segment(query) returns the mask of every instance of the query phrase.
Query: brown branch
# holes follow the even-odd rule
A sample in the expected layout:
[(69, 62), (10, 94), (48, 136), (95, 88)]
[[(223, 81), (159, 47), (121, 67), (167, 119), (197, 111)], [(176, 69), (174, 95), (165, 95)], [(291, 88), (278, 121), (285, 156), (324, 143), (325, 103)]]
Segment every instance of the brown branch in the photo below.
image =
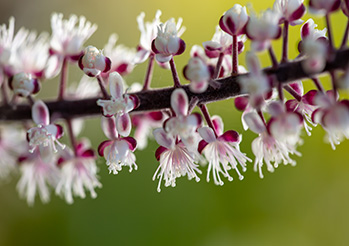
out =
[[(68, 119), (96, 115), (101, 114), (101, 108), (96, 103), (97, 98), (89, 98), (89, 99), (54, 101), (49, 101), (45, 102), (47, 105), (53, 118), (63, 118)], [(181, 87), (187, 92), (189, 100), (194, 96), (198, 98), (198, 104), (206, 103), (223, 100), (241, 95), (240, 88), (238, 80), (248, 74), (242, 74), (216, 80), (221, 86), (216, 89), (209, 87), (206, 92), (199, 94), (192, 93), (189, 89), (187, 84)], [(139, 98), (140, 106), (133, 111), (145, 111), (166, 109), (170, 107), (170, 96), (174, 89), (173, 86), (169, 88), (157, 89), (147, 91), (143, 91), (133, 94)], [(292, 81), (315, 77), (321, 73), (313, 74), (308, 74), (303, 70), (301, 65), (302, 59), (281, 64), (276, 68), (267, 68), (262, 71), (269, 76), (274, 76), (279, 83), (287, 83)], [(29, 105), (17, 105), (15, 109), (5, 105), (0, 107), (0, 121), (31, 120), (31, 109)], [(346, 69), (349, 64), (349, 49), (343, 49), (335, 52), (331, 60), (326, 65), (322, 73), (331, 71), (337, 69)]]

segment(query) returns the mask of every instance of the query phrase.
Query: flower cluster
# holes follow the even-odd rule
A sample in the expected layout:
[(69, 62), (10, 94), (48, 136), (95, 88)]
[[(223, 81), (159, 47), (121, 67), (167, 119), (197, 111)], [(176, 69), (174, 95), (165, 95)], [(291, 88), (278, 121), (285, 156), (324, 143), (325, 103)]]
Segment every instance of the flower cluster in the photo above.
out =
[[(334, 150), (341, 141), (349, 138), (349, 100), (340, 97), (339, 90), (349, 89), (349, 73), (347, 51), (349, 24), (339, 48), (334, 46), (329, 15), (340, 9), (348, 17), (348, 1), (330, 0), (309, 0), (309, 10), (325, 17), (327, 27), (319, 31), (313, 19), (302, 20), (307, 9), (302, 0), (275, 0), (273, 7), (257, 14), (243, 6), (236, 4), (226, 11), (218, 21), (212, 39), (190, 48), (190, 58), (182, 71), (189, 84), (183, 86), (173, 58), (186, 52), (186, 43), (181, 37), (185, 29), (180, 18), (176, 21), (172, 18), (164, 22), (160, 21), (161, 11), (157, 11), (152, 22), (144, 22), (145, 14), (141, 13), (137, 18), (140, 38), (137, 48), (128, 48), (121, 44), (116, 45), (119, 36), (113, 33), (102, 50), (85, 43), (98, 27), (82, 17), (72, 16), (65, 20), (62, 14), (54, 13), (51, 18), (52, 33), (37, 33), (21, 28), (15, 33), (14, 18), (10, 17), (8, 26), (4, 24), (0, 26), (0, 76), (1, 98), (0, 115), (3, 120), (19, 120), (31, 118), (33, 122), (25, 121), (17, 127), (4, 124), (0, 126), (0, 179), (9, 178), (18, 168), (20, 176), (17, 187), (20, 196), (32, 206), (38, 193), (43, 202), (49, 202), (51, 190), (71, 205), (76, 197), (85, 198), (87, 191), (93, 199), (97, 197), (96, 189), (103, 187), (98, 176), (97, 154), (104, 159), (109, 173), (118, 174), (125, 166), (131, 172), (143, 166), (136, 164), (136, 149), (146, 149), (149, 138), (153, 138), (160, 145), (154, 153), (159, 165), (154, 171), (153, 180), (158, 179), (157, 191), (161, 192), (161, 185), (175, 187), (179, 178), (185, 176), (198, 182), (202, 173), (206, 173), (206, 180), (220, 186), (236, 177), (240, 180), (244, 179), (243, 173), (249, 168), (248, 162), (253, 162), (255, 171), (263, 178), (263, 169), (273, 172), (282, 164), (297, 164), (294, 155), (301, 156), (298, 146), (302, 144), (303, 129), (309, 137), (313, 127), (319, 125), (326, 131), (326, 138)], [(242, 111), (242, 124), (245, 131), (249, 130), (257, 135), (251, 143), (252, 158), (239, 149), (243, 135), (232, 129), (224, 130), (223, 117), (216, 115), (211, 117), (206, 104), (234, 97), (237, 110)], [(100, 115), (102, 130), (107, 138), (95, 151), (86, 138), (78, 138), (83, 124), (82, 116)], [(173, 80), (173, 88), (151, 89), (152, 75), (155, 62), (164, 68), (170, 69)], [(60, 75), (57, 100), (45, 102), (37, 98), (44, 81)], [(299, 54), (293, 59), (288, 56), (288, 29), (301, 23), (298, 48)], [(143, 84), (134, 83), (128, 87), (124, 77), (132, 72), (136, 65), (148, 61)], [(78, 86), (69, 86), (68, 71), (70, 65), (79, 66), (83, 76)], [(268, 52), (272, 66), (263, 70), (259, 58), (260, 52)], [(328, 72), (333, 87), (326, 92), (318, 76)], [(272, 40), (282, 38), (282, 54), (280, 60), (274, 53)], [(246, 39), (250, 39), (251, 49), (245, 53), (246, 68), (239, 63), (239, 55), (244, 52)], [(307, 74), (315, 87), (305, 92), (302, 80)]]

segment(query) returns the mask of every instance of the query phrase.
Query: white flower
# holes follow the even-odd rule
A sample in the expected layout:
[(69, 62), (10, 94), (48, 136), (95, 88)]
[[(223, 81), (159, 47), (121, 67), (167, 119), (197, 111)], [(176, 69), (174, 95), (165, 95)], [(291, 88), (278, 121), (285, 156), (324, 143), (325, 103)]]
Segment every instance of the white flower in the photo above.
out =
[(102, 51), (93, 46), (87, 46), (84, 51), (84, 55), (81, 56), (79, 60), (79, 65), (80, 69), (84, 71), (84, 73), (90, 77), (94, 77), (98, 76), (101, 72), (105, 72), (104, 73), (109, 71), (111, 67), (111, 60), (107, 57), (102, 54)]
[(110, 73), (109, 78), (110, 92), (112, 96), (110, 100), (105, 100), (99, 99), (96, 104), (103, 108), (103, 112), (104, 116), (110, 117), (114, 115), (116, 116), (116, 120), (117, 124), (116, 123), (117, 130), (121, 136), (128, 136), (130, 133), (132, 125), (131, 124), (131, 119), (128, 113), (136, 107), (138, 103), (136, 98), (132, 96), (125, 94), (123, 96), (124, 86), (124, 82), (121, 76), (116, 72), (112, 72), (114, 73)]
[[(241, 174), (238, 168), (238, 164), (241, 166), (243, 171), (246, 171), (246, 161), (252, 161), (245, 156), (247, 155), (240, 152), (239, 145), (241, 141), (241, 136), (237, 132), (233, 131), (227, 131), (223, 134), (223, 122), (219, 116), (213, 116), (212, 119), (213, 124), (215, 127), (215, 132), (211, 128), (207, 127), (203, 127), (198, 129), (199, 134), (203, 139), (199, 145), (199, 152), (204, 154), (209, 163), (208, 165), (207, 178), (208, 183), (210, 179), (211, 170), (213, 177), (215, 185), (223, 185), (224, 183), (221, 179), (220, 174), (232, 181), (233, 177), (227, 172), (233, 168), (237, 173), (241, 181), (244, 178)], [(215, 135), (216, 132), (218, 136)]]
[(32, 107), (32, 116), (33, 120), (37, 125), (37, 127), (30, 128), (27, 132), (27, 136), (29, 141), (29, 146), (31, 146), (30, 152), (32, 152), (39, 146), (43, 147), (47, 147), (54, 152), (58, 151), (55, 145), (57, 144), (60, 148), (64, 149), (65, 145), (61, 144), (58, 140), (63, 134), (63, 129), (61, 125), (55, 124), (50, 124), (50, 118), (48, 109), (46, 105), (40, 100), (36, 101)]
[(9, 86), (16, 96), (17, 95), (24, 97), (28, 97), (29, 95), (36, 94), (40, 89), (40, 84), (38, 80), (34, 78), (33, 78), (32, 74), (22, 72), (17, 74), (10, 78), (9, 82)]
[(176, 186), (176, 178), (187, 175), (189, 180), (195, 178), (197, 183), (200, 179), (197, 175), (197, 173), (201, 174), (201, 172), (198, 168), (198, 165), (194, 163), (195, 159), (192, 153), (186, 147), (182, 142), (176, 143), (174, 137), (167, 134), (162, 128), (158, 128), (153, 131), (153, 134), (158, 144), (161, 145), (157, 150), (156, 153), (157, 160), (159, 161), (159, 166), (155, 172), (153, 178), (154, 181), (157, 177), (159, 180), (157, 191), (160, 192), (161, 190), (160, 186), (163, 179), (165, 180), (165, 187), (171, 186), (174, 187)]
[(68, 20), (63, 20), (63, 14), (53, 13), (51, 17), (51, 21), (52, 35), (50, 44), (51, 48), (51, 53), (56, 54), (63, 57), (67, 57), (73, 60), (77, 60), (80, 56), (85, 42), (97, 29), (97, 25), (93, 24), (93, 26), (88, 20), (87, 22), (85, 17), (81, 16), (79, 18), (75, 15), (71, 15)]
[(237, 35), (244, 34), (244, 28), (247, 23), (249, 19), (248, 15), (247, 14), (246, 7), (242, 7), (241, 5), (237, 4), (235, 4), (232, 8), (227, 11), (221, 18), (219, 22), (219, 24), (223, 31), (227, 32), (231, 35)]
[(192, 57), (184, 68), (183, 73), (186, 78), (191, 82), (189, 86), (190, 90), (195, 93), (201, 93), (205, 92), (208, 86), (208, 83), (211, 77), (212, 73), (209, 67), (201, 58), (197, 57)]
[(303, 3), (303, 0), (276, 0), (274, 3), (273, 8), (275, 11), (279, 13), (280, 17), (281, 17), (280, 22), (288, 21), (291, 25), (297, 25), (302, 23), (303, 21), (299, 19), (305, 14), (306, 10), (306, 8)]

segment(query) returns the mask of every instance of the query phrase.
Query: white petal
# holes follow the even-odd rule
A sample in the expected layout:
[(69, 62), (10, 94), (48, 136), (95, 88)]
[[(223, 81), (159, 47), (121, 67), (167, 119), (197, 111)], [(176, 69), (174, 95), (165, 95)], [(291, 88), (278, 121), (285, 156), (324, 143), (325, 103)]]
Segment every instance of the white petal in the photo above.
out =
[(123, 79), (120, 74), (116, 72), (113, 72), (109, 74), (110, 92), (112, 96), (113, 97), (119, 99), (122, 97), (123, 93), (123, 86), (124, 82)]
[(213, 131), (210, 127), (202, 127), (198, 129), (198, 131), (200, 135), (207, 143), (214, 142), (216, 139), (215, 135)]
[(175, 90), (174, 90), (171, 96), (171, 106), (174, 111), (176, 114), (176, 116), (185, 115), (187, 115), (188, 111), (188, 98), (186, 92), (182, 89), (177, 89)]
[(130, 115), (126, 113), (127, 114), (117, 115), (116, 120), (116, 127), (118, 131), (121, 136), (125, 137), (129, 136), (129, 135), (131, 131), (132, 125)]
[(173, 137), (172, 136), (167, 134), (162, 128), (158, 128), (153, 131), (153, 133), (154, 137), (158, 144), (166, 148), (171, 149), (175, 146), (175, 142)]
[(259, 134), (260, 133), (264, 132), (266, 129), (264, 124), (262, 120), (258, 114), (253, 112), (251, 112), (244, 115), (244, 119), (248, 127), (254, 132)]
[(118, 135), (116, 128), (115, 118), (113, 117), (104, 117), (102, 116), (101, 122), (101, 126), (103, 131), (105, 135), (108, 139), (113, 139), (111, 140), (117, 139)]
[(49, 110), (44, 102), (40, 100), (39, 100), (35, 102), (32, 108), (32, 116), (33, 120), (37, 125), (41, 124), (42, 125), (48, 125), (50, 122)]

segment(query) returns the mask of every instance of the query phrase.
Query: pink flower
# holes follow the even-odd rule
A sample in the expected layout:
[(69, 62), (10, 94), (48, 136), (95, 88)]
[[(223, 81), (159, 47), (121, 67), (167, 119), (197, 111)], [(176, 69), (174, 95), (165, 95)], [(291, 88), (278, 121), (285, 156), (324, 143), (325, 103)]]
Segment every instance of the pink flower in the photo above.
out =
[(52, 152), (57, 152), (56, 143), (60, 148), (64, 149), (65, 145), (62, 144), (57, 140), (62, 137), (63, 133), (63, 127), (57, 124), (50, 124), (50, 117), (49, 112), (47, 107), (42, 100), (38, 100), (40, 101), (36, 101), (32, 107), (32, 116), (33, 120), (37, 125), (37, 127), (30, 128), (27, 132), (27, 137), (29, 142), (29, 146), (31, 146), (30, 152), (32, 152), (38, 147), (48, 147)]
[(92, 149), (88, 149), (89, 145), (85, 142), (80, 142), (76, 147), (76, 154), (74, 154), (72, 150), (66, 148), (62, 153), (58, 163), (61, 168), (61, 177), (59, 181), (55, 190), (56, 194), (64, 197), (67, 203), (72, 204), (73, 202), (73, 195), (78, 196), (82, 198), (86, 198), (85, 189), (89, 190), (92, 198), (96, 198), (97, 196), (95, 189), (96, 187), (101, 188), (102, 186), (97, 177), (96, 157)]
[(251, 46), (253, 50), (258, 51), (262, 51), (269, 48), (272, 40), (280, 38), (281, 33), (281, 29), (279, 25), (279, 21), (280, 17), (279, 13), (278, 13), (270, 9), (265, 10), (259, 17), (254, 14), (251, 15), (249, 20), (247, 24), (246, 31), (247, 36), (252, 40)]
[(197, 93), (201, 93), (205, 92), (208, 86), (209, 81), (213, 75), (213, 71), (210, 66), (207, 65), (203, 60), (198, 57), (192, 57), (184, 68), (183, 71), (184, 76), (190, 81), (189, 87), (192, 92)]
[(39, 91), (41, 86), (38, 80), (39, 79), (33, 78), (32, 74), (22, 72), (15, 75), (9, 79), (9, 86), (12, 91), (13, 89), (14, 94), (20, 96), (24, 97), (28, 97), (30, 95), (35, 94)]
[(137, 170), (137, 166), (135, 162), (135, 156), (133, 153), (136, 148), (137, 144), (136, 140), (131, 137), (122, 137), (118, 134), (116, 126), (114, 117), (102, 117), (101, 123), (102, 125), (102, 130), (109, 140), (104, 141), (100, 144), (98, 148), (98, 152), (100, 156), (105, 157), (107, 166), (108, 166), (109, 173), (118, 174), (119, 171), (121, 171), (123, 166), (128, 166), (130, 173), (133, 169)]
[(203, 139), (199, 144), (199, 152), (204, 154), (209, 163), (208, 165), (207, 178), (208, 183), (210, 179), (211, 170), (212, 172), (215, 185), (223, 185), (224, 183), (221, 179), (220, 174), (232, 181), (233, 179), (228, 172), (229, 170), (234, 169), (237, 173), (241, 181), (244, 178), (241, 174), (238, 168), (238, 164), (240, 165), (243, 171), (246, 171), (246, 161), (252, 161), (245, 156), (247, 155), (240, 152), (239, 145), (241, 141), (241, 136), (235, 131), (231, 130), (223, 133), (223, 124), (222, 119), (218, 116), (213, 116), (212, 121), (218, 136), (216, 136), (214, 131), (208, 127), (203, 127), (198, 129), (199, 134)]
[(155, 57), (158, 62), (164, 63), (170, 61), (173, 56), (182, 54), (184, 51), (186, 46), (184, 41), (179, 37), (181, 22), (182, 24), (182, 19), (178, 19), (177, 25), (173, 18), (168, 20), (165, 24), (161, 23), (158, 28), (157, 36), (152, 42), (152, 50), (156, 55)]
[(249, 18), (246, 11), (246, 7), (242, 7), (241, 5), (237, 4), (235, 4), (232, 8), (227, 11), (220, 19), (219, 24), (222, 30), (231, 35), (239, 35), (244, 34), (245, 30), (246, 29), (244, 29), (249, 19)]
[(306, 8), (303, 3), (303, 0), (277, 0), (274, 2), (273, 9), (277, 12), (278, 12), (280, 16), (280, 20), (279, 23), (282, 23), (286, 21), (288, 22), (292, 25), (298, 25), (302, 23), (303, 21), (299, 19), (305, 14), (306, 10)]
[(109, 117), (116, 115), (116, 125), (118, 133), (123, 136), (128, 136), (130, 133), (132, 125), (130, 115), (129, 117), (129, 112), (138, 106), (138, 102), (136, 97), (125, 94), (123, 94), (124, 81), (118, 72), (114, 72), (109, 74), (109, 83), (110, 87), (111, 99), (109, 100), (104, 100), (100, 99), (97, 101), (97, 105), (102, 107), (104, 116)]
[(80, 69), (84, 71), (84, 73), (90, 77), (94, 77), (98, 76), (101, 72), (105, 73), (109, 71), (111, 67), (111, 60), (107, 57), (102, 54), (102, 52), (95, 47), (91, 46), (85, 47), (84, 54), (80, 57), (79, 61), (79, 65)]
[(315, 104), (319, 106), (312, 114), (312, 119), (314, 123), (320, 123), (326, 132), (329, 141), (333, 149), (335, 150), (336, 146), (345, 138), (349, 139), (349, 101), (347, 100), (336, 101), (334, 98), (333, 91), (328, 91), (327, 94), (318, 94), (315, 98)]
[(158, 128), (153, 131), (153, 134), (157, 143), (161, 146), (157, 149), (155, 154), (157, 159), (159, 162), (159, 166), (154, 174), (153, 179), (158, 178), (159, 180), (157, 191), (160, 192), (161, 190), (160, 186), (163, 179), (165, 180), (165, 187), (171, 186), (174, 187), (176, 186), (176, 178), (187, 175), (189, 180), (195, 178), (197, 183), (200, 179), (197, 175), (197, 173), (201, 174), (197, 164), (195, 164), (195, 159), (193, 153), (187, 149), (185, 145), (181, 142), (176, 142), (175, 137), (165, 132), (162, 128)]

